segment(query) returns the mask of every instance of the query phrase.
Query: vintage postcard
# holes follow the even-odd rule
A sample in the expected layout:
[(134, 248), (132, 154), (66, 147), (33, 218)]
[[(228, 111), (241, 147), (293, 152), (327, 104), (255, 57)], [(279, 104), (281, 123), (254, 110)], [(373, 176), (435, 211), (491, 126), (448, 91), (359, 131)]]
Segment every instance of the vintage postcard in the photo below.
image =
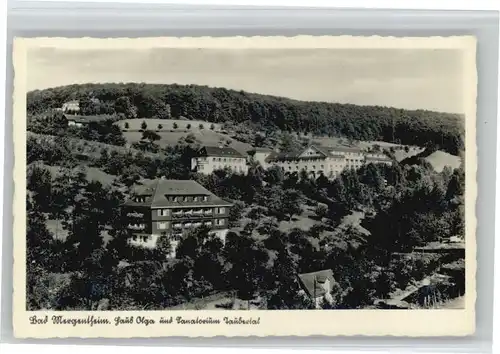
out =
[(296, 37), (170, 38), (112, 39), (16, 38), (14, 45), (14, 141), (15, 145), (14, 250), (14, 333), (19, 338), (115, 337), (307, 336), (316, 335), (466, 336), (475, 332), (476, 268), (476, 40), (472, 37), (435, 37), (425, 38), (300, 36)]

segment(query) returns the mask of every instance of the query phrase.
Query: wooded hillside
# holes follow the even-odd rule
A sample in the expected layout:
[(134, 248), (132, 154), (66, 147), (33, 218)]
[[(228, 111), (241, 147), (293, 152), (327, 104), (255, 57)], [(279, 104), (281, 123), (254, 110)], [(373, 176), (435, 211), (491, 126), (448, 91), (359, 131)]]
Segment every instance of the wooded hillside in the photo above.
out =
[(27, 104), (28, 114), (37, 114), (52, 108), (57, 108), (69, 100), (79, 100), (82, 114), (117, 114), (127, 118), (156, 118), (165, 119), (183, 117), (193, 120), (202, 120), (217, 123), (245, 123), (264, 130), (277, 130), (313, 133), (317, 135), (340, 136), (358, 140), (378, 140), (409, 145), (433, 146), (456, 155), (463, 147), (462, 137), (464, 133), (461, 115), (420, 110), (408, 110), (376, 106), (360, 106), (349, 104), (318, 102), (306, 102), (272, 96), (255, 94), (221, 88), (192, 85), (130, 84), (89, 84), (65, 86), (29, 92), (27, 96)]

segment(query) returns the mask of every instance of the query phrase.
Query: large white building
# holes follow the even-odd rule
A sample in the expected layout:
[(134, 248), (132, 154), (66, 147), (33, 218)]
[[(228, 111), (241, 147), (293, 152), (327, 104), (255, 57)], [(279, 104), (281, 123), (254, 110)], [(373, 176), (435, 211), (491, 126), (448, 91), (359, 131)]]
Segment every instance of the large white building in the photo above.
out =
[(365, 152), (358, 148), (346, 147), (327, 147), (311, 145), (301, 150), (288, 153), (278, 153), (271, 150), (256, 148), (253, 157), (254, 161), (259, 162), (264, 168), (268, 168), (272, 166), (278, 166), (282, 168), (284, 172), (294, 172), (307, 171), (311, 176), (317, 177), (322, 174), (329, 178), (333, 178), (337, 176), (346, 168), (352, 168), (356, 169), (368, 163), (381, 163), (392, 164), (392, 160), (383, 153)]
[(227, 168), (236, 173), (241, 173), (245, 174), (248, 172), (247, 159), (246, 157), (234, 149), (229, 147), (219, 147), (205, 146), (198, 151), (197, 156), (193, 157), (191, 161), (191, 169), (203, 174), (210, 174), (216, 170), (221, 170)]

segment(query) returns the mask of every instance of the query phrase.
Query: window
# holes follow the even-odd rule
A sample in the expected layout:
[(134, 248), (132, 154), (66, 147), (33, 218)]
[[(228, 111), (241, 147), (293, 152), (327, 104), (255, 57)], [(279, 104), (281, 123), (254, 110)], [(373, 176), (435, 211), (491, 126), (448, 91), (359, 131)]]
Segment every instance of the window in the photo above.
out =
[(169, 227), (169, 223), (167, 222), (157, 222), (157, 229), (162, 230), (164, 230), (168, 228)]
[(200, 197), (196, 196), (193, 198), (194, 202), (198, 202), (199, 198)]
[(176, 202), (178, 201), (178, 198), (177, 197), (173, 197), (173, 201)]
[(221, 208), (217, 208), (216, 211), (218, 214), (222, 214), (225, 213), (225, 208), (223, 207), (219, 207)]
[(187, 202), (188, 201), (188, 197), (183, 197), (183, 202)]
[(203, 196), (203, 200), (204, 202), (208, 201), (208, 196)]
[(160, 216), (169, 216), (170, 214), (170, 209), (158, 209), (157, 211), (157, 215)]
[(224, 219), (217, 219), (217, 225), (221, 226), (224, 225), (225, 221)]

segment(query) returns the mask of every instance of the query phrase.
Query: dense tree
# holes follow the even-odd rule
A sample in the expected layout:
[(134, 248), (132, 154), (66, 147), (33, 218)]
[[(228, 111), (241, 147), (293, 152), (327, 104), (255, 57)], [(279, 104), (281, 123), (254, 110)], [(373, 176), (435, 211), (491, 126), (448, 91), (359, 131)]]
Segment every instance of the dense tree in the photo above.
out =
[(91, 92), (93, 98), (103, 102), (114, 102), (114, 110), (128, 118), (140, 116), (147, 118), (157, 117), (169, 119), (171, 115), (203, 120), (219, 123), (229, 122), (250, 124), (258, 128), (307, 133), (335, 136), (342, 136), (357, 140), (381, 140), (409, 145), (426, 145), (429, 141), (435, 146), (454, 154), (463, 149), (463, 116), (422, 110), (407, 110), (394, 108), (320, 102), (304, 102), (219, 88), (214, 88), (192, 85), (116, 84), (86, 84), (65, 86), (49, 89), (29, 92), (27, 98), (27, 109), (30, 114), (39, 113), (51, 108), (58, 108), (69, 99), (88, 97)]
[(265, 266), (268, 256), (263, 248), (251, 238), (233, 233), (228, 233), (227, 240), (224, 249), (224, 253), (229, 266), (227, 276), (230, 288), (235, 289), (239, 298), (249, 301), (254, 297), (260, 286), (265, 273)]

